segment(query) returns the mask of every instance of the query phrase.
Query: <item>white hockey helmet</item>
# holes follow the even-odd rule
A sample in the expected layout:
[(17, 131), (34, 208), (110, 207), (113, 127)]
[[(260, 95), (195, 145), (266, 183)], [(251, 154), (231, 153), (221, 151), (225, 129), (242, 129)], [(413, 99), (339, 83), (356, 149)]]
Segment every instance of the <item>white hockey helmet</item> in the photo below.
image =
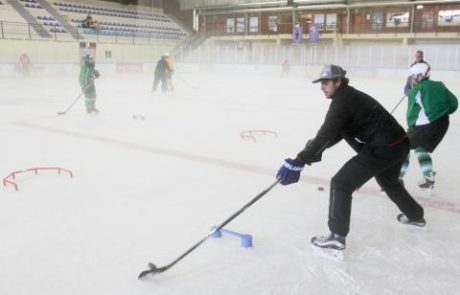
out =
[(169, 52), (165, 52), (165, 54), (164, 52), (162, 56), (165, 57), (169, 57), (170, 55), (170, 53)]
[(86, 49), (82, 52), (84, 58), (85, 57), (91, 57), (92, 55), (90, 50), (88, 49)]
[(419, 80), (421, 80), (429, 76), (430, 67), (425, 63), (417, 63), (413, 65), (412, 65), (409, 70), (409, 77)]

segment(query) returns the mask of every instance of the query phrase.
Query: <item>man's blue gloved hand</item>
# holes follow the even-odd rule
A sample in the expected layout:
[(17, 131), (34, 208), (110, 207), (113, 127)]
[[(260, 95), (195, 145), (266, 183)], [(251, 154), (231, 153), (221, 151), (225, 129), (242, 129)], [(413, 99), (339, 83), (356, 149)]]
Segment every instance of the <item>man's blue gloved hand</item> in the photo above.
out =
[(300, 177), (300, 174), (304, 167), (304, 165), (298, 161), (293, 159), (287, 158), (289, 159), (285, 159), (285, 161), (281, 167), (278, 171), (276, 177), (282, 185), (287, 185), (298, 182)]

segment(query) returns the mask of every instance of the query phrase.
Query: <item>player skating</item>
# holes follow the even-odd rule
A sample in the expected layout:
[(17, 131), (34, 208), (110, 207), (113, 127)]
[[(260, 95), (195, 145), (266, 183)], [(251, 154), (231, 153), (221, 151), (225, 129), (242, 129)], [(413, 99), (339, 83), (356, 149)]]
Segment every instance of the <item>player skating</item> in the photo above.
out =
[(80, 69), (79, 80), (82, 91), (85, 97), (85, 102), (86, 110), (88, 114), (93, 113), (97, 113), (100, 111), (95, 107), (96, 99), (96, 91), (95, 87), (94, 80), (100, 76), (99, 72), (95, 68), (95, 62), (93, 57), (89, 53), (85, 53), (81, 60), (80, 65)]
[(19, 58), (19, 61), (21, 65), (22, 70), (22, 74), (25, 76), (29, 76), (29, 72), (31, 67), (31, 62), (29, 57), (25, 51), (26, 50), (23, 50)]
[(172, 82), (172, 78), (174, 73), (175, 65), (174, 61), (172, 57), (169, 53), (165, 53), (166, 57), (167, 55), (166, 61), (167, 65), (166, 78), (166, 82), (167, 90), (169, 91), (173, 91), (174, 89), (173, 83)]
[(421, 227), (425, 226), (424, 209), (412, 198), (398, 179), (401, 166), (410, 149), (409, 142), (405, 132), (393, 116), (374, 99), (368, 95), (348, 85), (349, 81), (345, 76), (346, 72), (338, 65), (328, 65), (323, 68), (320, 78), (312, 83), (320, 82), (322, 91), (331, 101), (325, 120), (315, 137), (307, 143), (304, 149), (294, 158), (287, 158), (277, 173), (277, 178), (283, 186), (297, 182), (305, 165), (321, 161), (322, 154), (325, 149), (331, 147), (343, 139), (356, 151), (357, 155), (344, 164), (340, 170), (332, 177), (330, 184), (330, 197), (328, 223), (330, 233), (323, 236), (315, 236), (310, 240), (315, 247), (339, 250), (345, 249), (346, 238), (350, 230), (350, 221), (352, 198), (353, 192), (374, 177), (389, 197), (398, 207), (402, 213), (397, 216), (397, 220), (402, 223)]
[[(411, 89), (408, 94), (408, 102), (407, 119), (408, 129), (407, 133), (410, 141), (410, 147), (414, 150), (422, 171), (423, 180), (418, 186), (425, 189), (433, 189), (435, 182), (435, 174), (431, 155), (446, 134), (449, 124), (449, 115), (456, 111), (458, 105), (458, 101), (456, 97), (442, 82), (428, 80), (430, 68), (426, 63), (414, 63), (409, 70), (409, 79), (411, 83)], [(400, 176), (401, 182), (405, 175), (409, 164), (409, 157), (407, 157), (402, 166)]]
[(157, 62), (154, 73), (154, 80), (152, 89), (152, 93), (156, 91), (158, 87), (160, 82), (161, 82), (161, 88), (162, 92), (166, 92), (172, 89), (169, 89), (168, 84), (168, 80), (170, 80), (172, 76), (172, 71), (173, 71), (168, 63), (168, 60), (170, 56), (169, 53), (164, 53), (158, 62)]
[(288, 77), (290, 72), (290, 65), (288, 60), (286, 59), (285, 59), (282, 64), (281, 78), (282, 77)]

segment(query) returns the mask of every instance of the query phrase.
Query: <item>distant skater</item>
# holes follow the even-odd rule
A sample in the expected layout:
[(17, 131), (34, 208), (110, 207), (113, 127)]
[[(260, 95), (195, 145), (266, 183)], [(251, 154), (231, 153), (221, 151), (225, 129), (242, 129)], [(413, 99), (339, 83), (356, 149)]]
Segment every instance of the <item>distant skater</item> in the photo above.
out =
[(96, 91), (94, 81), (95, 79), (99, 78), (100, 74), (95, 68), (95, 61), (93, 57), (89, 53), (85, 53), (80, 62), (80, 67), (79, 80), (82, 91), (85, 97), (85, 102), (86, 110), (88, 114), (94, 113), (98, 113), (100, 111), (95, 107), (96, 99)]
[(162, 92), (166, 92), (169, 90), (168, 87), (168, 79), (171, 79), (172, 73), (172, 69), (171, 71), (170, 66), (168, 63), (168, 58), (170, 57), (169, 53), (164, 53), (158, 62), (157, 62), (154, 73), (154, 80), (152, 89), (152, 93), (156, 91), (158, 87), (160, 82), (161, 82), (161, 88)]
[(286, 59), (285, 59), (282, 64), (281, 78), (282, 77), (288, 77), (290, 73), (290, 65), (288, 60)]
[(29, 76), (30, 69), (31, 65), (31, 62), (29, 57), (25, 51), (23, 50), (19, 58), (19, 61), (21, 65), (22, 74), (25, 76)]
[(173, 91), (174, 89), (173, 82), (172, 84), (172, 79), (174, 72), (175, 65), (172, 57), (169, 53), (165, 53), (165, 54), (167, 57), (166, 61), (167, 63), (166, 80), (167, 90), (169, 91)]
[[(424, 60), (424, 54), (422, 50), (417, 50), (415, 54), (415, 61), (408, 67), (410, 68), (415, 65), (421, 63), (425, 64), (428, 68), (428, 70), (425, 76), (425, 79), (428, 79), (430, 77), (431, 69), (430, 65)], [(410, 79), (410, 77), (408, 77), (404, 89), (404, 93), (407, 97), (409, 93), (412, 87), (412, 83)]]

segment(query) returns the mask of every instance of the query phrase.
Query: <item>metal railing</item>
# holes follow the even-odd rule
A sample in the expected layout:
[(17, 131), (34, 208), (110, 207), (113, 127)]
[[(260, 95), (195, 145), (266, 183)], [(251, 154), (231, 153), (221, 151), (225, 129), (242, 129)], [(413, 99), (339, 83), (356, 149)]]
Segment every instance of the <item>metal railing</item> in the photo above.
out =
[(339, 64), (347, 68), (352, 67), (378, 69), (398, 69), (405, 68), (413, 62), (415, 51), (423, 49), (425, 58), (433, 69), (460, 71), (460, 45), (438, 44), (396, 45), (355, 45), (333, 46), (316, 45), (312, 46), (306, 45), (251, 44), (251, 46), (236, 44), (215, 44), (213, 45), (202, 45), (197, 48), (185, 45), (176, 49), (175, 58), (177, 62), (207, 64), (248, 64), (271, 65), (281, 65), (284, 60), (288, 60), (291, 65), (304, 66), (330, 64)]
[[(86, 28), (59, 26), (49, 26), (27, 23), (0, 21), (0, 39), (7, 39), (36, 40), (61, 41), (66, 41), (70, 42), (81, 41), (95, 41), (103, 43), (128, 44), (154, 45), (159, 44), (166, 44), (173, 45), (178, 43), (186, 36), (177, 34), (172, 34), (153, 32), (120, 31), (104, 30), (100, 30), (92, 28)], [(49, 33), (51, 37), (43, 37), (39, 35), (39, 31), (45, 31)], [(77, 40), (68, 32), (70, 30), (76, 30)]]
[[(319, 24), (320, 34), (336, 33), (343, 35), (351, 34), (366, 35), (387, 35), (400, 36), (404, 34), (416, 34), (429, 33), (433, 34), (448, 33), (454, 33), (460, 36), (460, 19), (442, 23), (431, 21), (418, 21), (413, 23), (409, 22), (381, 22), (373, 21), (350, 23), (349, 27), (346, 23), (332, 23), (328, 24), (324, 23)], [(226, 23), (209, 21), (205, 26), (205, 34), (228, 36), (249, 35), (269, 35), (292, 34), (294, 24), (290, 23), (278, 23), (270, 28), (268, 24), (264, 26), (259, 25), (251, 30), (247, 26), (247, 24), (243, 24), (239, 27), (227, 27)], [(303, 23), (303, 30), (304, 34), (308, 34), (310, 23)]]

